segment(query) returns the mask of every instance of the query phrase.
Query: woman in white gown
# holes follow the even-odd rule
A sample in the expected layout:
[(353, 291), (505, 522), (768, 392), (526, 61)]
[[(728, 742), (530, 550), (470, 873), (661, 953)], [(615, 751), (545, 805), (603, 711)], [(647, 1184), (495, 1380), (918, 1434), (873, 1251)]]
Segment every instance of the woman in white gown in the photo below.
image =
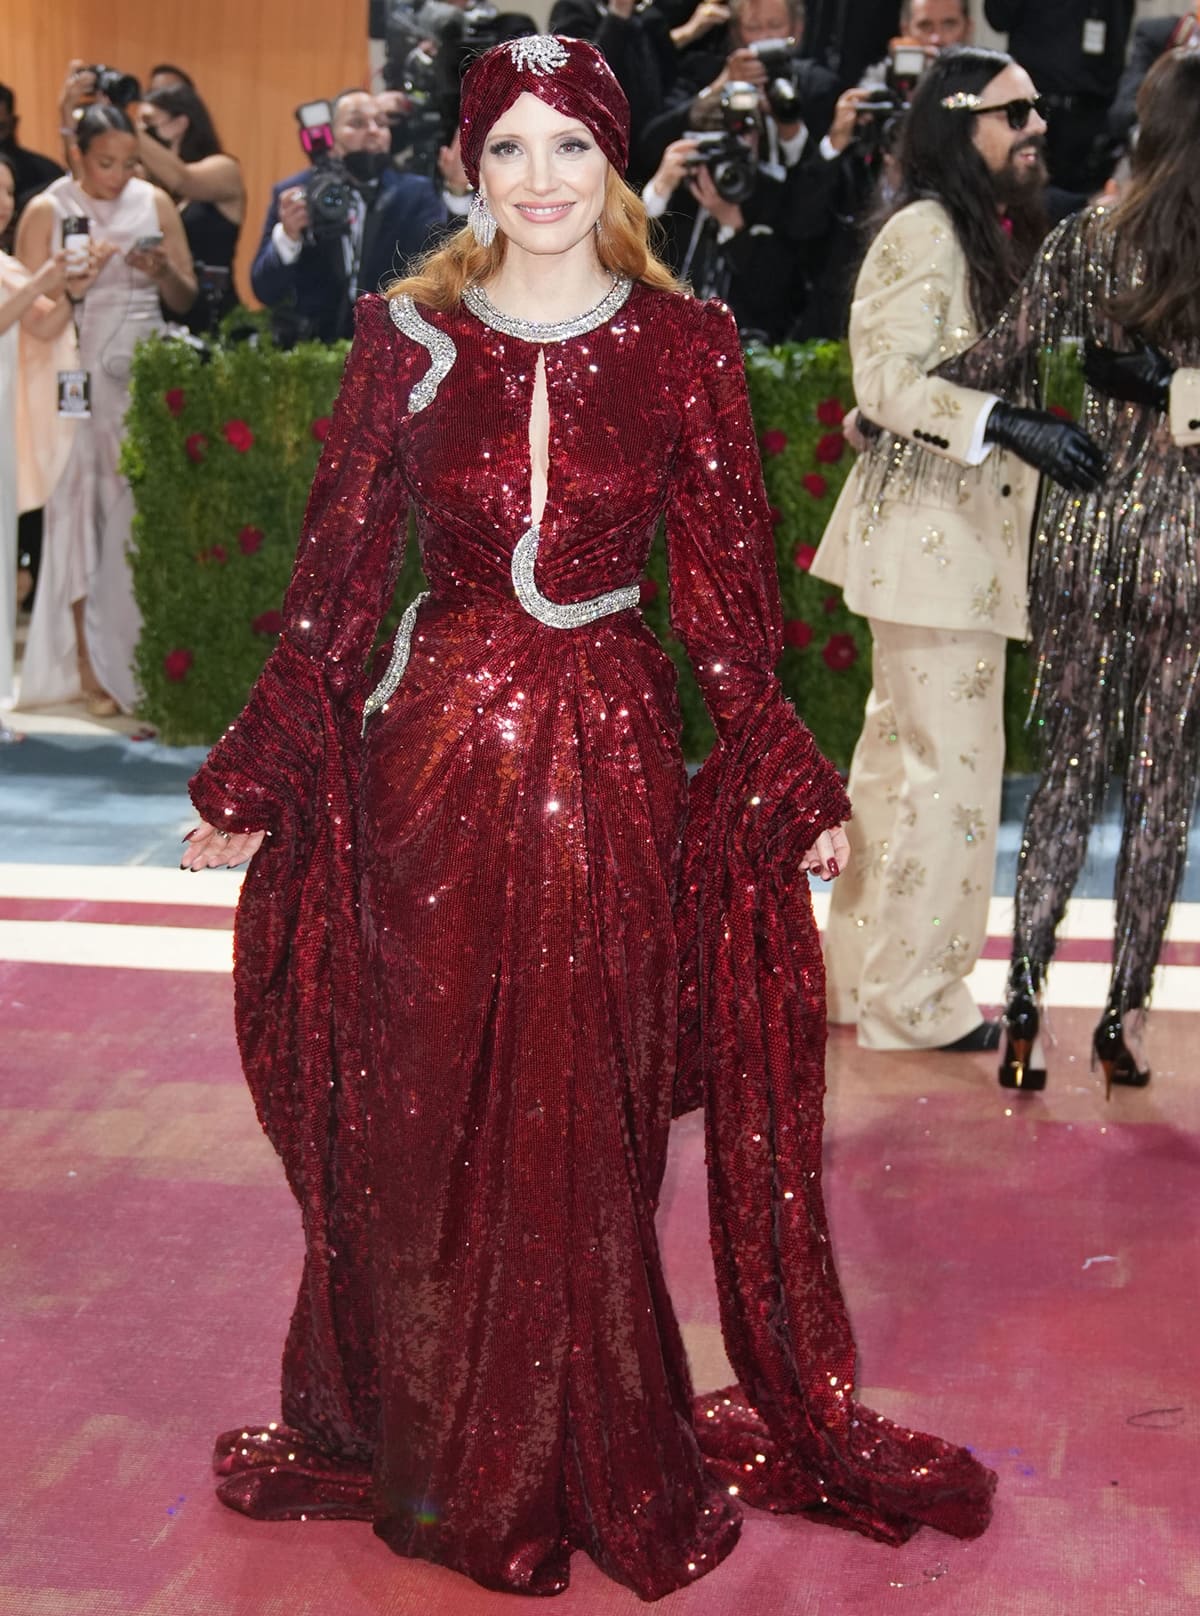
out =
[(167, 194), (138, 176), (138, 141), (124, 113), (106, 103), (87, 108), (76, 127), (76, 175), (60, 178), (28, 205), (18, 232), (17, 254), (32, 272), (56, 251), (64, 219), (86, 216), (94, 249), (104, 259), (91, 290), (74, 306), (80, 368), (89, 374), (90, 415), (77, 420), (69, 462), (49, 501), (41, 571), (23, 669), (21, 705), (35, 706), (83, 698), (97, 717), (133, 710), (138, 696), (132, 662), (140, 628), (127, 556), (132, 516), (132, 494), (118, 467), (133, 351), (139, 341), (163, 329), (160, 301), (172, 312), (184, 313), (196, 297), (196, 283), (179, 213)]
[[(13, 705), (18, 512), (43, 506), (63, 469), (70, 446), (69, 430), (33, 425), (47, 415), (53, 418), (56, 370), (70, 365), (74, 351), (63, 254), (50, 257), (33, 276), (15, 259), (0, 249), (0, 709)], [(15, 173), (6, 159), (0, 154), (0, 242), (7, 236), (15, 208)], [(70, 282), (72, 295), (80, 296), (95, 276), (90, 273)]]

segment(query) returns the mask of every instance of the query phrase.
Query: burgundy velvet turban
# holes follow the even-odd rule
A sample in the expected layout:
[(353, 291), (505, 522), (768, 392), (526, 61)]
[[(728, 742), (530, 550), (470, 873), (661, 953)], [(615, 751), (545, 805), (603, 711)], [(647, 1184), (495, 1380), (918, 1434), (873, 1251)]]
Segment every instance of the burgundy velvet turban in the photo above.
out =
[(460, 120), (462, 162), (472, 187), (478, 186), (480, 160), (488, 133), (522, 93), (528, 92), (565, 115), (585, 124), (617, 172), (623, 176), (629, 157), (630, 115), (627, 99), (601, 52), (589, 43), (562, 36), (542, 35), (515, 39), (489, 49), (470, 68), (463, 81)]

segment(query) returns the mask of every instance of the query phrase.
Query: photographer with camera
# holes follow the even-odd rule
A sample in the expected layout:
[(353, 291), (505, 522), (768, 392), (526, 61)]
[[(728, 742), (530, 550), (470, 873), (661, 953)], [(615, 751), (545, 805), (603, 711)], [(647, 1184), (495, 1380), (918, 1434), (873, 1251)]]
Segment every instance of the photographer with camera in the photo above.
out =
[(636, 0), (556, 0), (550, 13), (549, 32), (591, 41), (602, 52), (629, 102), (634, 158), (627, 178), (635, 185), (647, 177), (647, 171), (639, 171), (637, 152), (642, 133), (659, 113), (676, 78), (677, 49), (670, 34), (667, 17), (657, 4), (643, 5)]
[(804, 303), (811, 264), (819, 261), (831, 222), (829, 178), (820, 143), (836, 104), (837, 82), (826, 69), (795, 56), (799, 11), (783, 0), (733, 0), (728, 42), (733, 48), (704, 88), (653, 121), (643, 145), (648, 156), (669, 135), (642, 196), (649, 213), (662, 221), (668, 237), (667, 261), (704, 296), (719, 296), (730, 303), (743, 336), (775, 342), (789, 335)]
[(302, 144), (313, 160), (311, 166), (275, 186), (250, 279), (256, 296), (274, 313), (277, 337), (287, 343), (309, 339), (330, 342), (352, 336), (354, 304), (361, 292), (376, 289), (422, 251), (447, 214), (432, 182), (421, 175), (397, 172), (391, 164), (391, 128), (375, 97), (361, 90), (346, 90), (331, 105), (315, 101), (298, 109)]
[(801, 338), (843, 338), (846, 333), (854, 277), (862, 256), (862, 226), (878, 203), (887, 203), (900, 181), (893, 154), (903, 118), (921, 76), (942, 50), (969, 42), (973, 30), (967, 0), (905, 0), (900, 13), (900, 35), (891, 40), (887, 56), (867, 68), (858, 85), (846, 89), (839, 98), (822, 152), (835, 165), (831, 173), (831, 225), (820, 260), (814, 266), (813, 283), (796, 335)]
[(783, 341), (794, 319), (797, 252), (786, 230), (789, 192), (785, 177), (763, 172), (759, 159), (763, 136), (758, 92), (753, 85), (732, 82), (725, 86), (721, 101), (722, 132), (690, 134), (669, 144), (657, 171), (641, 194), (649, 216), (660, 220), (667, 236), (666, 258), (700, 298), (718, 297), (730, 305), (743, 340)]

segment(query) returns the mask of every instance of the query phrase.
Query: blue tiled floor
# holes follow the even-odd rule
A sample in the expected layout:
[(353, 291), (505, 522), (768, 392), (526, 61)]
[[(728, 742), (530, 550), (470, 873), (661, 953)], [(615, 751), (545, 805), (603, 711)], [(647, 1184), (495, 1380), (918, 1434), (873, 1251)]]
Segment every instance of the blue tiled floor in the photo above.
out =
[[(18, 745), (0, 746), (0, 862), (174, 865), (178, 862), (181, 831), (193, 817), (186, 791), (187, 781), (206, 755), (203, 747), (175, 748), (114, 734), (99, 738), (70, 735), (31, 735)], [(1096, 829), (1077, 896), (1110, 897), (1119, 833), (1119, 799), (1115, 793)], [(1026, 776), (1006, 782), (994, 890), (999, 896), (1012, 894), (1023, 809), (1033, 782)], [(1192, 830), (1192, 851), (1182, 897), (1200, 901), (1200, 824)]]

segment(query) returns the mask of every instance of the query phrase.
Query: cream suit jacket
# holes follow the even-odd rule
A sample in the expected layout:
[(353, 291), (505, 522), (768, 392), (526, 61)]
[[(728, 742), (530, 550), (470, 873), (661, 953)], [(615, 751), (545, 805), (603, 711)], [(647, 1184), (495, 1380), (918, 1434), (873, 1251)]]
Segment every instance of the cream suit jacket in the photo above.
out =
[(849, 325), (855, 394), (862, 413), (885, 430), (856, 463), (836, 505), (811, 570), (817, 576), (842, 587), (849, 608), (868, 618), (933, 628), (984, 631), (1017, 638), (1026, 637), (1027, 558), (1038, 476), (1015, 457), (983, 446), (981, 436), (992, 396), (948, 382), (930, 372), (972, 344), (979, 333), (969, 302), (967, 264), (947, 212), (935, 201), (920, 201), (895, 214), (871, 245), (858, 279)]
[(1176, 443), (1182, 447), (1200, 446), (1200, 369), (1179, 368), (1172, 379), (1170, 390), (1170, 418), (1172, 434)]

